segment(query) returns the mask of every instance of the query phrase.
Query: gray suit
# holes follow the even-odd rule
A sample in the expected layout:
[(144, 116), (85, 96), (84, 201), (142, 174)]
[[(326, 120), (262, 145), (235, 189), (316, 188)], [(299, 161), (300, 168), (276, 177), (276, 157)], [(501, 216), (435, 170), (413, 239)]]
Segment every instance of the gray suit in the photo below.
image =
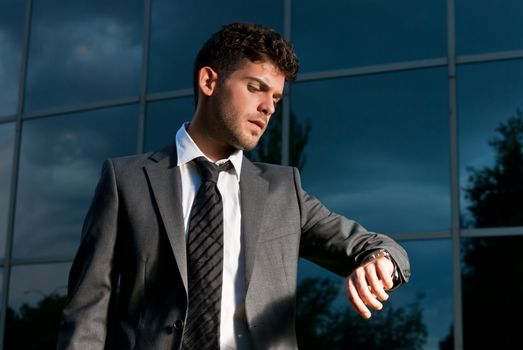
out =
[[(109, 160), (104, 163), (101, 179), (83, 228), (81, 244), (70, 272), (68, 304), (64, 310), (58, 345), (60, 349), (179, 349), (187, 305), (187, 275), (185, 233), (182, 214), (180, 173), (177, 166), (175, 145), (171, 145), (160, 152)], [(294, 325), (298, 257), (302, 256), (315, 262), (342, 276), (347, 276), (365, 256), (375, 249), (386, 248), (399, 268), (401, 284), (408, 280), (410, 273), (407, 255), (402, 248), (386, 236), (367, 232), (358, 224), (327, 210), (320, 202), (302, 191), (298, 170), (288, 167), (251, 162), (244, 158), (241, 173), (240, 187), (242, 215), (242, 232), (245, 244), (246, 315), (253, 347), (257, 349), (297, 349)]]

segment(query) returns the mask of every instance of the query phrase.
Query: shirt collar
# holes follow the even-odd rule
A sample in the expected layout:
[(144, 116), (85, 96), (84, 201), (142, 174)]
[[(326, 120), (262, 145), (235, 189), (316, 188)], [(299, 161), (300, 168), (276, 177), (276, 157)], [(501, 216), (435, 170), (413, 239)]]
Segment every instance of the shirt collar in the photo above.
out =
[[(198, 157), (202, 156), (211, 161), (199, 148), (189, 135), (187, 131), (188, 122), (185, 122), (176, 133), (177, 166), (179, 166), (187, 163)], [(227, 160), (231, 161), (235, 171), (238, 181), (240, 178), (241, 168), (243, 157), (243, 150), (236, 150), (226, 159), (220, 160), (215, 163), (220, 164)]]

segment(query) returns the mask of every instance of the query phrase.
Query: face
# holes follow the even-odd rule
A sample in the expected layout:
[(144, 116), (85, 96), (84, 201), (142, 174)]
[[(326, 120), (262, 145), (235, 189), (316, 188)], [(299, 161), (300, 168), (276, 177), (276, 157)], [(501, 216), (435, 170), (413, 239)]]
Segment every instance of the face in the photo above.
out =
[(252, 150), (256, 145), (267, 127), (269, 120), (282, 96), (285, 80), (284, 75), (272, 64), (268, 62), (253, 62), (246, 60), (241, 66), (224, 79), (218, 79), (215, 89), (209, 99), (211, 115), (209, 119), (214, 123), (210, 126), (218, 139), (235, 149)]

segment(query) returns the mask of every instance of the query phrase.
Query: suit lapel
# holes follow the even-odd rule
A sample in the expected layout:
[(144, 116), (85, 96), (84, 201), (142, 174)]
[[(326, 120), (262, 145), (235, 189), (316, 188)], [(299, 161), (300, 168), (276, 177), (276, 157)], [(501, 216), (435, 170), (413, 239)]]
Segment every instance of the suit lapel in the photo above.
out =
[(242, 165), (240, 184), (240, 193), (242, 216), (242, 228), (244, 236), (245, 248), (245, 266), (246, 290), (248, 289), (253, 269), (257, 249), (257, 245), (260, 227), (263, 217), (265, 204), (268, 192), (268, 182), (260, 176), (259, 171), (251, 162), (244, 157)]
[(184, 224), (182, 204), (182, 196), (180, 172), (177, 163), (176, 149), (174, 144), (161, 151), (153, 154), (150, 158), (154, 163), (149, 164), (145, 168), (165, 228), (185, 289), (188, 290), (187, 279), (186, 249)]

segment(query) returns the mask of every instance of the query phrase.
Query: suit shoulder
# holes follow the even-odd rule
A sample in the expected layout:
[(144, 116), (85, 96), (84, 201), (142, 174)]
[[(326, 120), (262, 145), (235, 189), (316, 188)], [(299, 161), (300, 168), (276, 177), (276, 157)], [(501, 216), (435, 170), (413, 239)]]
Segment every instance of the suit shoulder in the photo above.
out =
[(154, 152), (146, 152), (148, 153), (118, 157), (108, 159), (114, 166), (115, 168), (120, 169), (125, 169), (140, 168), (145, 165), (153, 153)]
[(253, 165), (259, 169), (262, 173), (266, 173), (287, 174), (292, 174), (294, 168), (290, 166), (287, 166), (275, 164), (266, 163), (258, 162), (254, 162)]
[(165, 158), (170, 159), (172, 154), (176, 154), (176, 149), (173, 143), (161, 149), (156, 151), (139, 154), (125, 156), (113, 158), (108, 159), (113, 165), (117, 169), (124, 171), (130, 171), (138, 169), (141, 169), (152, 162), (156, 162), (160, 161)]

